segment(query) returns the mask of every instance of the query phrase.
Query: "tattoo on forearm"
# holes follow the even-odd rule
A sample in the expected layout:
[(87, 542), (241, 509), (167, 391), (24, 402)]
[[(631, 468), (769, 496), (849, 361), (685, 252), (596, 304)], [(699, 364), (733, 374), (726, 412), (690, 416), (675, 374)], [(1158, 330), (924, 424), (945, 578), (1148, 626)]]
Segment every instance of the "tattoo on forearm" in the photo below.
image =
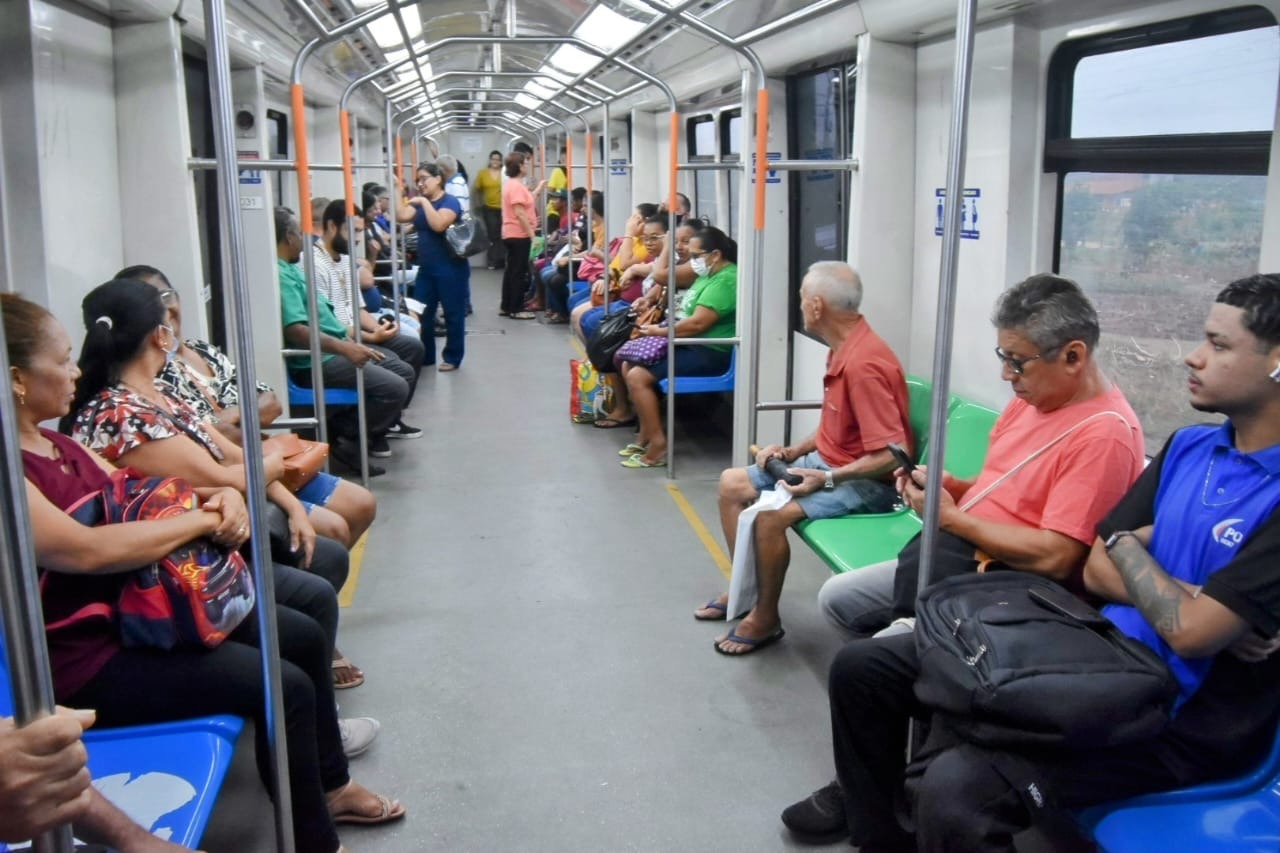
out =
[(1156, 629), (1159, 634), (1165, 638), (1180, 631), (1180, 606), (1186, 594), (1139, 543), (1129, 541), (1112, 549), (1111, 558), (1119, 570), (1127, 591), (1133, 604)]

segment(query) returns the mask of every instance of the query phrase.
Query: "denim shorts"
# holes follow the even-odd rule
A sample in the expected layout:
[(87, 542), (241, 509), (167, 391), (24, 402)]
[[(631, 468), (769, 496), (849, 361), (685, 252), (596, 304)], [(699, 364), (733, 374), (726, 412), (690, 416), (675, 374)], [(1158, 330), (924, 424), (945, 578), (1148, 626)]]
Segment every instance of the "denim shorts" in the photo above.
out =
[(320, 470), (312, 480), (296, 492), (296, 496), (309, 512), (317, 506), (324, 507), (331, 499), (341, 481), (338, 477)]
[[(829, 518), (852, 514), (883, 513), (893, 510), (897, 500), (897, 493), (891, 485), (880, 481), (867, 479), (852, 479), (838, 483), (833, 490), (820, 489), (810, 494), (794, 498), (809, 519)], [(815, 450), (787, 464), (789, 468), (805, 468), (827, 471), (833, 468)], [(769, 474), (753, 463), (745, 469), (753, 486), (759, 491), (772, 490), (777, 484)]]

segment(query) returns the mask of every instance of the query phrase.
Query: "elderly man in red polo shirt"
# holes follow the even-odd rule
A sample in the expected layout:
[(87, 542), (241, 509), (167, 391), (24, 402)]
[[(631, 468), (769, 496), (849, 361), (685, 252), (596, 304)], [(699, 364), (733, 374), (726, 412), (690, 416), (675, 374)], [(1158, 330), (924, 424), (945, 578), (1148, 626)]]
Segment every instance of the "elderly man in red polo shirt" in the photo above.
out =
[[(831, 349), (824, 381), (824, 399), (818, 428), (812, 437), (789, 447), (771, 445), (759, 451), (754, 465), (722, 471), (719, 487), (719, 506), (724, 535), (732, 552), (740, 514), (767, 490), (782, 487), (794, 498), (777, 509), (756, 514), (754, 537), (758, 600), (735, 629), (716, 639), (715, 649), (724, 655), (745, 655), (763, 648), (783, 637), (778, 606), (790, 554), (786, 530), (801, 519), (888, 511), (896, 500), (891, 475), (897, 464), (886, 446), (892, 442), (912, 451), (913, 441), (908, 418), (908, 393), (901, 363), (860, 312), (862, 285), (859, 275), (846, 263), (828, 261), (813, 263), (800, 285), (801, 309), (805, 330), (820, 337)], [(788, 471), (803, 478), (793, 487), (766, 474), (764, 465), (775, 457), (791, 465)], [(709, 602), (693, 614), (700, 620), (725, 620), (728, 594)]]

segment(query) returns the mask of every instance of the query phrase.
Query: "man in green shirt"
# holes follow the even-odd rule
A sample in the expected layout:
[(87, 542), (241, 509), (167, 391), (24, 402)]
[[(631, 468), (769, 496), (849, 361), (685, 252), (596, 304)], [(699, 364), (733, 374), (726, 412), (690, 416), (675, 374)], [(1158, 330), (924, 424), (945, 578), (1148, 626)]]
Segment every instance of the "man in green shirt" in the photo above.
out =
[[(364, 371), (365, 404), (370, 456), (389, 457), (388, 430), (397, 423), (410, 393), (408, 381), (382, 365), (392, 354), (349, 340), (346, 328), (338, 319), (329, 300), (317, 293), (319, 344), (322, 355), (322, 374), (325, 387), (355, 389), (357, 370)], [(307, 282), (296, 266), (306, 241), (291, 211), (277, 207), (275, 215), (282, 327), (286, 346), (299, 349), (310, 348), (312, 333), (307, 316)], [(358, 436), (357, 407), (340, 407), (329, 418), (335, 440), (330, 448), (334, 456), (347, 464), (353, 457), (351, 446)], [(292, 380), (303, 387), (311, 386), (310, 357), (288, 358), (287, 364)], [(370, 467), (370, 473), (384, 471)]]

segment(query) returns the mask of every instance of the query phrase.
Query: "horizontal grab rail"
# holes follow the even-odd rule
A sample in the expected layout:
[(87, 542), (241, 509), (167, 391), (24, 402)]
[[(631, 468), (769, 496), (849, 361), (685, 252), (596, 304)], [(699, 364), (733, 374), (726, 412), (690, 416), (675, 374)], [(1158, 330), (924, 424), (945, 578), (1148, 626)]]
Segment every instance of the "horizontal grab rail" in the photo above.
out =
[(820, 400), (812, 400), (810, 401), (763, 401), (756, 404), (756, 411), (786, 411), (808, 409), (820, 409), (824, 402)]
[(706, 163), (678, 163), (676, 167), (678, 171), (734, 171), (744, 169), (742, 162), (708, 162)]
[(859, 167), (859, 160), (854, 159), (846, 160), (772, 160), (767, 162), (767, 169), (772, 170), (799, 171), (811, 171), (842, 170), (857, 171)]
[[(296, 162), (292, 160), (272, 159), (270, 160), (237, 160), (237, 171), (296, 171)], [(188, 169), (192, 171), (205, 170), (213, 170), (217, 168), (217, 164), (215, 160), (207, 158), (189, 158), (187, 162)], [(341, 172), (344, 168), (342, 164), (325, 164), (307, 163), (308, 169), (314, 171), (336, 171)], [(383, 172), (387, 167), (386, 163), (381, 164), (353, 164), (352, 168), (361, 169), (376, 169)]]

